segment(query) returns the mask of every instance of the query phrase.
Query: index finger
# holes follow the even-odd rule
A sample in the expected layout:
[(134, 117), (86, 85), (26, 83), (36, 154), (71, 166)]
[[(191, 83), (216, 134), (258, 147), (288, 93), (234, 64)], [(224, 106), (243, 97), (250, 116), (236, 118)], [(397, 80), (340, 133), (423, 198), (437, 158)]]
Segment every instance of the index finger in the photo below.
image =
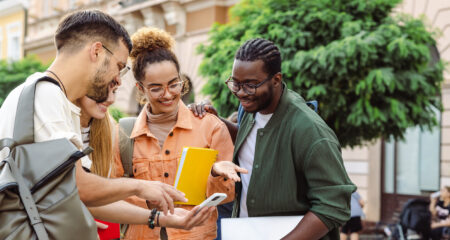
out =
[(237, 166), (235, 168), (236, 173), (237, 172), (244, 173), (244, 174), (248, 173), (248, 170), (244, 168)]
[(168, 207), (169, 210), (172, 215), (174, 212), (174, 204), (172, 198), (166, 193), (164, 193), (165, 200), (167, 201)]
[(163, 193), (163, 198), (160, 202), (160, 207), (161, 205), (162, 210), (164, 213), (164, 215), (168, 215), (168, 208), (167, 201), (165, 197), (164, 192)]
[(175, 201), (187, 202), (187, 200), (184, 193), (178, 190), (175, 187), (165, 184), (163, 186), (166, 193)]

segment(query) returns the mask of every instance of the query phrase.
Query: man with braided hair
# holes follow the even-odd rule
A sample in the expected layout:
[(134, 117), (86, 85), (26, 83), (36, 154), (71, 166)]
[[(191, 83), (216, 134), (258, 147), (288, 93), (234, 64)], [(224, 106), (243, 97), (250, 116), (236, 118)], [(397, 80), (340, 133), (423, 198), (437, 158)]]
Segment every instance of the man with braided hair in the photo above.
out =
[[(288, 89), (282, 80), (280, 52), (273, 42), (259, 38), (246, 41), (236, 53), (231, 75), (226, 82), (227, 86), (239, 100), (244, 111), (239, 127), (223, 120), (227, 125), (232, 136), (237, 132), (233, 161), (249, 172), (241, 176), (241, 183), (236, 183), (236, 198), (233, 210), (233, 217), (305, 215), (298, 225), (283, 239), (339, 239), (339, 227), (350, 218), (350, 197), (356, 188), (350, 180), (343, 165), (339, 143), (335, 134), (317, 114), (307, 106), (305, 100), (298, 94)], [(190, 107), (192, 111), (201, 118), (204, 110), (218, 114), (210, 105)]]

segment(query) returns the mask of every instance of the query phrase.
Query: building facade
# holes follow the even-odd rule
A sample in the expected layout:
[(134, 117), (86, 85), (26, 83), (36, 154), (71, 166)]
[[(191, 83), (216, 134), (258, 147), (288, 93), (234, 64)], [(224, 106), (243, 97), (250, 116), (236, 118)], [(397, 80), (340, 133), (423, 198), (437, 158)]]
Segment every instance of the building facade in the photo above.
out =
[(0, 59), (5, 59), (13, 61), (19, 60), (24, 56), (23, 51), (23, 45), (25, 32), (26, 20), (26, 10), (27, 6), (26, 2), (11, 0), (4, 0), (0, 2)]

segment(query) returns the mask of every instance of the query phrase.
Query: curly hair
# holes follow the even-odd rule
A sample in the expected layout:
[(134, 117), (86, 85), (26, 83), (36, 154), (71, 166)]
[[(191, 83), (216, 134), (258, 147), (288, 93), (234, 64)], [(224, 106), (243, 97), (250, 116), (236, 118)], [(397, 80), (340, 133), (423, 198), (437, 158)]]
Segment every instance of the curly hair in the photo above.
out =
[(144, 79), (145, 74), (144, 69), (149, 64), (158, 63), (164, 61), (170, 61), (174, 63), (178, 72), (180, 71), (179, 63), (177, 58), (173, 52), (172, 48), (175, 42), (172, 36), (168, 33), (163, 30), (155, 28), (145, 27), (140, 29), (132, 35), (131, 39), (134, 46), (130, 54), (131, 59), (133, 64), (133, 73), (136, 80), (140, 82)]
[[(160, 29), (152, 27), (145, 27), (140, 29), (132, 35), (131, 39), (133, 44), (133, 48), (130, 54), (130, 58), (132, 62), (132, 68), (135, 79), (139, 82), (144, 80), (146, 66), (149, 64), (157, 63), (165, 61), (171, 61), (175, 66), (179, 74), (180, 72), (180, 68), (178, 60), (172, 49), (175, 44), (175, 41), (169, 33)], [(187, 79), (180, 74), (180, 78), (184, 83), (181, 95), (186, 94), (189, 90), (188, 84), (186, 84)], [(145, 102), (144, 96), (138, 91), (138, 101), (142, 104), (146, 103)]]

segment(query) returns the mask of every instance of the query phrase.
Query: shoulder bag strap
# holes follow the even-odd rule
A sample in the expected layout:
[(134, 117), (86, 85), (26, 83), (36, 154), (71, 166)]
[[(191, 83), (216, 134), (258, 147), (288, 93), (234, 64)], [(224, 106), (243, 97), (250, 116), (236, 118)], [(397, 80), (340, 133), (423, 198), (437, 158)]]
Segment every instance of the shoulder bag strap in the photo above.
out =
[(36, 235), (39, 240), (45, 240), (49, 239), (49, 238), (39, 214), (33, 198), (30, 191), (27, 187), (19, 170), (16, 165), (14, 160), (9, 156), (5, 160), (8, 164), (11, 170), (12, 174), (16, 180), (19, 187), (19, 195), (26, 211), (27, 215)]
[(36, 86), (39, 81), (48, 81), (53, 83), (59, 86), (59, 84), (53, 79), (49, 77), (43, 77), (36, 80), (31, 84), (25, 85), (20, 95), (18, 102), (14, 126), (13, 138), (15, 142), (19, 145), (26, 144), (34, 142), (34, 112), (35, 94)]

